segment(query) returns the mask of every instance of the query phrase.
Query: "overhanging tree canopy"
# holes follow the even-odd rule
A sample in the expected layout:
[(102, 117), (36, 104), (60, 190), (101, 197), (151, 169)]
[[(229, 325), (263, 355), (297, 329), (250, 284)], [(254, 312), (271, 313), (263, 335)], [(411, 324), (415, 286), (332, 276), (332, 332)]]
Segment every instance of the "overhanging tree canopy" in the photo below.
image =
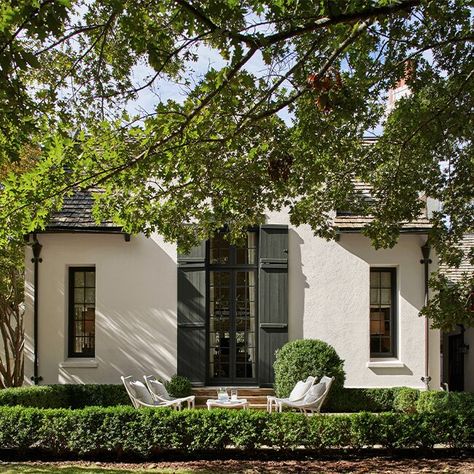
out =
[[(462, 258), (454, 243), (473, 227), (472, 105), (473, 60), (471, 12), (467, 1), (375, 0), (320, 1), (288, 0), (205, 0), (122, 1), (27, 0), (2, 3), (0, 22), (0, 159), (6, 162), (17, 160), (26, 145), (41, 151), (35, 169), (6, 179), (0, 203), (3, 239), (43, 226), (50, 211), (59, 208), (63, 196), (77, 187), (101, 186), (106, 192), (98, 197), (98, 218), (112, 218), (130, 232), (161, 232), (166, 238), (187, 241), (205, 237), (226, 224), (235, 238), (245, 228), (261, 221), (265, 210), (287, 207), (293, 224), (309, 223), (317, 235), (332, 237), (331, 210), (343, 209), (374, 216), (366, 231), (377, 247), (394, 245), (400, 222), (414, 220), (422, 211), (421, 195), (441, 200), (443, 208), (432, 216), (431, 240), (446, 263), (455, 264)], [(386, 91), (405, 76), (411, 91), (388, 116), (385, 111)], [(354, 198), (354, 179), (373, 186), (375, 201), (365, 202)], [(380, 138), (370, 147), (361, 139), (372, 129)], [(202, 70), (202, 54), (213, 56), (215, 62)], [(163, 95), (171, 87), (181, 92), (179, 98)], [(148, 107), (139, 114), (132, 113), (134, 102)], [(192, 230), (185, 224), (196, 222)]]

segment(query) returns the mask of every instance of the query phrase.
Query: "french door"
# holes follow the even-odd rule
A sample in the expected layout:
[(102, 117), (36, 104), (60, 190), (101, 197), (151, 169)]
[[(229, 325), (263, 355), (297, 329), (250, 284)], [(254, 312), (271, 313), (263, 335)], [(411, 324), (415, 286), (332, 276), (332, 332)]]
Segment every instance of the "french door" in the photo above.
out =
[(209, 271), (209, 313), (208, 336), (208, 375), (210, 382), (218, 384), (251, 383), (256, 381), (256, 363), (257, 357), (256, 333), (257, 297), (256, 279), (257, 273), (255, 269), (216, 269)]

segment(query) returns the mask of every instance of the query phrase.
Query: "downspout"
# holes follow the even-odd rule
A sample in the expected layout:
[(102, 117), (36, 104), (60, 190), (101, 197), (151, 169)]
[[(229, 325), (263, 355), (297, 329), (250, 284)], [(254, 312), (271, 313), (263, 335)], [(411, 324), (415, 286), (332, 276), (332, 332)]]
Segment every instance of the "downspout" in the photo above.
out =
[[(433, 262), (430, 258), (430, 253), (431, 247), (427, 241), (421, 248), (423, 258), (420, 261), (420, 263), (424, 264), (424, 305), (427, 305), (429, 300), (429, 264)], [(425, 385), (425, 387), (428, 391), (431, 378), (429, 375), (429, 322), (427, 317), (425, 317), (425, 373), (423, 377), (420, 378)]]
[(36, 234), (32, 235), (34, 240), (32, 247), (33, 257), (30, 262), (34, 263), (34, 336), (34, 375), (30, 378), (36, 386), (43, 379), (38, 374), (39, 369), (38, 352), (38, 318), (39, 310), (38, 312), (39, 300), (39, 263), (43, 262), (40, 257), (42, 246), (37, 239)]

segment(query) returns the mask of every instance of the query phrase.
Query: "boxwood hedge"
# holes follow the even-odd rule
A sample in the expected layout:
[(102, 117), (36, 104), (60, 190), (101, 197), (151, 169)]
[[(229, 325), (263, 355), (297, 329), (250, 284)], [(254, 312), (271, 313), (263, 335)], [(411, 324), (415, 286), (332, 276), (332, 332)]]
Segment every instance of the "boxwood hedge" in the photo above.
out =
[(87, 406), (101, 406), (103, 407), (121, 405), (131, 405), (130, 400), (123, 385), (75, 384), (66, 384), (62, 385), (54, 385), (12, 388), (0, 390), (0, 406), (13, 406), (20, 405), (26, 407), (51, 408), (83, 408)]
[[(401, 388), (378, 388), (370, 389), (348, 388), (332, 392), (323, 409), (326, 412), (346, 413), (366, 411), (371, 412), (379, 412), (400, 411), (405, 413), (450, 411), (457, 412), (469, 409), (474, 411), (474, 394), (461, 392), (423, 391), (403, 387)], [(71, 408), (78, 409), (90, 406), (98, 406), (105, 407), (121, 405), (131, 405), (123, 385), (99, 385), (87, 384), (85, 385), (59, 385), (13, 388), (0, 390), (0, 406), (17, 406), (45, 408)]]
[(295, 413), (268, 413), (260, 411), (202, 410), (187, 410), (179, 412), (168, 409), (136, 409), (123, 406), (105, 408), (93, 407), (75, 410), (65, 409), (46, 409), (15, 407), (0, 407), (0, 450), (30, 454), (38, 451), (51, 457), (61, 456), (95, 457), (103, 455), (110, 457), (130, 456), (142, 458), (156, 458), (166, 452), (207, 452), (226, 449), (253, 450), (268, 447), (278, 450), (308, 449), (318, 451), (337, 448), (360, 449), (378, 446), (389, 449), (406, 448), (432, 448), (437, 444), (457, 448), (472, 448), (474, 444), (474, 413), (389, 413), (375, 414), (366, 412), (348, 415), (325, 415), (308, 417)]

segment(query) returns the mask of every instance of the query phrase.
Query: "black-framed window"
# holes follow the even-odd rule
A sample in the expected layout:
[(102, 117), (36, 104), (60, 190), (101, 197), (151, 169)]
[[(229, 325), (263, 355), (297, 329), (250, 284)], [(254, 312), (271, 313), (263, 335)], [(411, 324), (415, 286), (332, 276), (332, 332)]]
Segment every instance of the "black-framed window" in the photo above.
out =
[(396, 268), (371, 268), (370, 273), (370, 357), (396, 357), (396, 334), (397, 316), (396, 293)]
[(96, 278), (95, 267), (69, 267), (69, 313), (68, 336), (68, 357), (95, 357), (95, 313), (96, 291)]

